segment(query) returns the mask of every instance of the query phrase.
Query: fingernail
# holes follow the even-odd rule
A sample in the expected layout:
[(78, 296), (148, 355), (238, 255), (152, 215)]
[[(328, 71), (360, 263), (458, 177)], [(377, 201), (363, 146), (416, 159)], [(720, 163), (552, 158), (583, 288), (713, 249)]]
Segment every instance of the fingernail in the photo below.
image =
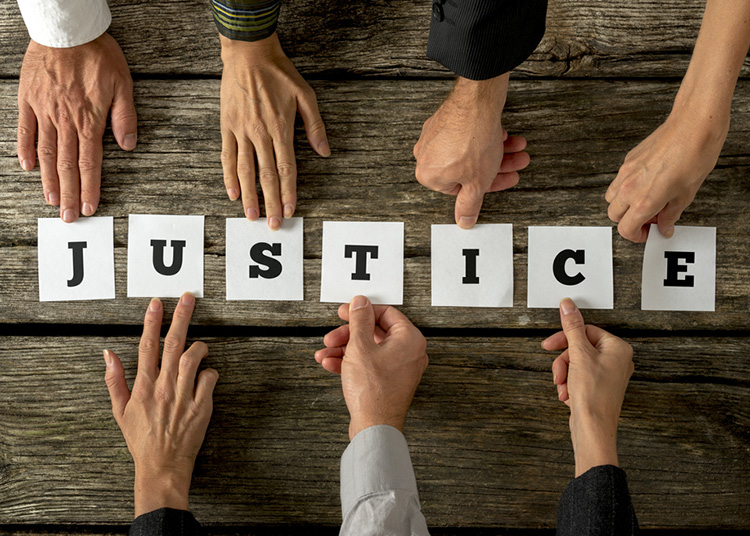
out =
[(290, 204), (285, 204), (284, 207), (284, 218), (289, 219), (287, 218), (291, 218), (294, 212), (294, 207)]
[(24, 159), (21, 163), (22, 168), (26, 171), (30, 171), (34, 168), (33, 167), (30, 160)]
[(103, 355), (106, 365), (107, 369), (111, 368), (112, 364), (112, 358), (109, 350), (105, 349), (103, 351)]
[(277, 217), (272, 217), (271, 219), (270, 217), (268, 224), (271, 230), (277, 230), (280, 228), (281, 224), (281, 220)]
[(319, 154), (326, 157), (330, 156), (331, 152), (329, 144), (327, 140), (322, 140), (324, 141), (319, 142), (317, 146), (317, 150)]
[(556, 375), (557, 374), (553, 373), (553, 383), (557, 384), (556, 383)]
[(355, 311), (367, 307), (369, 300), (364, 296), (359, 295), (354, 297), (350, 304), (350, 311)]
[(65, 209), (63, 213), (63, 218), (62, 216), (63, 221), (67, 223), (71, 223), (75, 221), (75, 212), (71, 209)]
[(82, 211), (83, 215), (88, 216), (89, 216), (93, 215), (94, 211), (95, 211), (93, 206), (92, 205), (88, 203), (84, 203), (82, 206)]
[(674, 227), (670, 227), (672, 228), (667, 229), (665, 233), (665, 237), (670, 238), (673, 236), (674, 232)]
[(458, 223), (459, 227), (463, 229), (469, 229), (473, 227), (475, 223), (475, 218), (469, 217), (460, 217)]
[(259, 217), (259, 213), (257, 209), (251, 208), (247, 208), (245, 211), (246, 216), (249, 220), (254, 221), (258, 219)]
[(559, 398), (561, 397), (562, 387), (562, 385), (557, 385), (557, 389), (558, 397)]
[(137, 140), (137, 135), (135, 134), (128, 134), (124, 137), (123, 144), (123, 148), (126, 150), (132, 150), (135, 148)]
[(149, 306), (149, 311), (152, 312), (158, 312), (162, 307), (162, 303), (160, 299), (158, 298), (153, 298), (150, 303)]
[(578, 310), (577, 307), (571, 298), (566, 297), (562, 299), (560, 303), (560, 307), (564, 315), (566, 315), (574, 313)]
[(55, 206), (59, 205), (59, 194), (56, 192), (51, 192), (48, 197), (49, 197), (48, 201), (50, 205)]
[(239, 193), (237, 189), (233, 188), (232, 188), (228, 190), (228, 195), (231, 200), (235, 200), (239, 197)]
[(190, 305), (194, 304), (195, 300), (195, 298), (193, 294), (189, 292), (185, 292), (187, 293), (184, 293), (180, 300), (183, 305)]

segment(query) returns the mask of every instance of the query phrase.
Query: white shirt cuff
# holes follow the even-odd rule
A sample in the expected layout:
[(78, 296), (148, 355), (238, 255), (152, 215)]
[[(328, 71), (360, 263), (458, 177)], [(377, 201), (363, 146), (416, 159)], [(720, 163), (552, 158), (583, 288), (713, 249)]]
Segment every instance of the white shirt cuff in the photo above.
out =
[(31, 39), (42, 45), (57, 48), (65, 48), (77, 46), (94, 40), (104, 33), (111, 23), (111, 14), (106, 0), (18, 0), (19, 7)]
[(341, 494), (342, 514), (344, 518), (354, 505), (363, 498), (374, 493), (397, 490), (418, 495), (416, 481), (410, 457), (407, 443), (402, 433), (393, 427), (386, 425), (378, 425), (364, 429), (353, 438), (341, 458)]

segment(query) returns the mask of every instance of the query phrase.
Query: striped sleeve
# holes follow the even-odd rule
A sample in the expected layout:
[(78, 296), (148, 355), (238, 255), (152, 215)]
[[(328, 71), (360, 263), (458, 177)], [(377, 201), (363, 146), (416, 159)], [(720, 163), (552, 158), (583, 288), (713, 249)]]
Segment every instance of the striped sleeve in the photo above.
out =
[(220, 33), (229, 39), (247, 41), (256, 41), (271, 36), (276, 29), (281, 0), (209, 0), (214, 20)]

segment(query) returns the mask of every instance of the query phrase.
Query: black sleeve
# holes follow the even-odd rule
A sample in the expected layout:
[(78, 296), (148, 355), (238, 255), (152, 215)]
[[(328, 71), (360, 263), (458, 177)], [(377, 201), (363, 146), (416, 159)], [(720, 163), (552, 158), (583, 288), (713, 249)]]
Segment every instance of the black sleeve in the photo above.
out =
[(495, 77), (510, 71), (524, 61), (534, 50), (544, 36), (547, 0), (433, 0), (432, 18), (427, 53), (428, 57), (437, 61), (460, 76), (474, 80), (483, 80)]
[(634, 509), (632, 505), (625, 473), (622, 469), (611, 465), (593, 467), (582, 475), (570, 482), (563, 494), (558, 507), (557, 518), (557, 536), (632, 536), (640, 533)]
[(189, 511), (167, 508), (163, 508), (141, 515), (135, 519), (129, 531), (130, 536), (199, 536), (205, 534), (202, 528)]

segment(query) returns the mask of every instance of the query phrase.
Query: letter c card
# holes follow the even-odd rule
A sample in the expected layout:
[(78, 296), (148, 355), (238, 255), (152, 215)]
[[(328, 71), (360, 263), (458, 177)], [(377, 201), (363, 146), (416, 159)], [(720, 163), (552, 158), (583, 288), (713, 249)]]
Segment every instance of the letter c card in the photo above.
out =
[(38, 218), (38, 255), (39, 297), (40, 301), (61, 301), (107, 299), (115, 299), (115, 281), (113, 235), (113, 217), (96, 217), (94, 218), (81, 218), (73, 223), (66, 223), (58, 218)]
[(303, 260), (303, 218), (284, 219), (278, 232), (271, 230), (265, 220), (250, 221), (245, 218), (228, 218), (226, 222), (226, 300), (277, 300), (298, 301), (304, 299)]
[(356, 295), (366, 295), (373, 304), (401, 305), (403, 300), (403, 266), (404, 226), (402, 222), (323, 222), (321, 290), (321, 302), (347, 303)]
[(561, 299), (565, 297), (571, 297), (580, 308), (613, 309), (613, 282), (612, 227), (556, 227), (530, 226), (528, 230), (528, 286), (527, 295), (529, 308), (557, 308)]
[(178, 297), (189, 290), (197, 297), (203, 297), (204, 259), (204, 216), (144, 215), (131, 215), (129, 215), (127, 293), (128, 297)]

